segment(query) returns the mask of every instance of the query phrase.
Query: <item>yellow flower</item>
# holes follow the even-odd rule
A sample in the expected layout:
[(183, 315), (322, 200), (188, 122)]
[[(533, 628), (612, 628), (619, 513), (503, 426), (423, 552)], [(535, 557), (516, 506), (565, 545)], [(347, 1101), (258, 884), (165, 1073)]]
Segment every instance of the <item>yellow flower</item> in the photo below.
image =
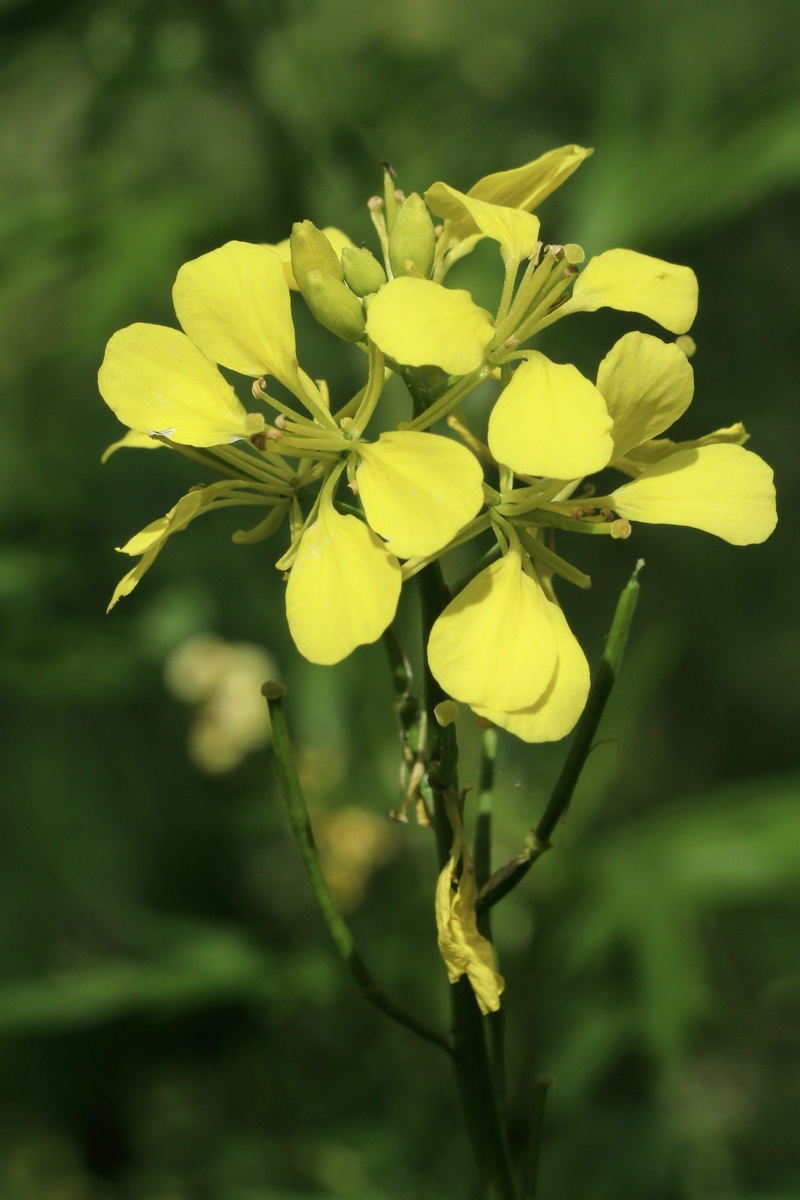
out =
[[(528, 215), (576, 170), (593, 151), (576, 145), (568, 145), (547, 152), (535, 160), (520, 167), (491, 174), (478, 181), (465, 196), (445, 184), (435, 183), (425, 195), (431, 210), (446, 219), (437, 244), (433, 278), (440, 282), (454, 262), (468, 254), (484, 236), (494, 237), (503, 244), (503, 240), (497, 234), (504, 224), (512, 225), (515, 238), (525, 229), (525, 222), (517, 220), (506, 213), (487, 214), (487, 209), (515, 210)], [(528, 222), (527, 229), (532, 230), (533, 226)]]
[(482, 469), (472, 454), (454, 441), (432, 434), (401, 431), (383, 434), (376, 443), (357, 442), (350, 447), (355, 460), (354, 479), (366, 518), (366, 524), (354, 516), (337, 514), (332, 497), (342, 467), (336, 468), (321, 492), (317, 518), (305, 529), (291, 567), (287, 591), (287, 613), (291, 634), (301, 653), (312, 662), (330, 664), (340, 661), (359, 645), (376, 641), (393, 619), (400, 594), (401, 576), (398, 558), (423, 557), (441, 551), (475, 515), (483, 503)]
[[(274, 453), (265, 458), (242, 456), (232, 462), (253, 477), (191, 493), (123, 549), (143, 557), (117, 588), (113, 602), (134, 588), (168, 537), (208, 507), (239, 502), (273, 504), (273, 511), (256, 530), (256, 537), (273, 531), (285, 514), (301, 481), (281, 456), (318, 459), (329, 479), (311, 519), (280, 566), (292, 568), (287, 589), (287, 612), (291, 632), (301, 652), (315, 662), (332, 663), (379, 636), (394, 617), (402, 580), (398, 559), (439, 552), (479, 510), (483, 502), (483, 470), (469, 450), (448, 438), (410, 431), (386, 433), (370, 444), (361, 435), (383, 387), (385, 371), (379, 351), (370, 352), (370, 380), (354, 416), (340, 426), (330, 414), (323, 396), (297, 364), (288, 286), (280, 257), (271, 248), (233, 242), (181, 267), (173, 292), (176, 310), (184, 331), (139, 324), (120, 331), (110, 340), (99, 376), (102, 396), (131, 430), (121, 444), (143, 445), (153, 432), (177, 445), (218, 449), (229, 441), (248, 440), (266, 429), (263, 415), (246, 413), (215, 363), (250, 376), (272, 375), (293, 392), (310, 413), (310, 418), (283, 408), (283, 424), (269, 432)], [(360, 496), (367, 522), (335, 511), (332, 491), (346, 461), (350, 463), (353, 486)]]
[(288, 580), (286, 598), (287, 619), (292, 637), (301, 654), (312, 662), (330, 665), (348, 656), (357, 646), (375, 641), (393, 620), (401, 589), (401, 572), (398, 560), (368, 526), (356, 517), (337, 513), (331, 500), (335, 478), (322, 492), (317, 519), (304, 531)]
[(548, 317), (542, 320), (538, 327), (543, 328), (567, 314), (581, 311), (592, 312), (604, 307), (647, 316), (673, 333), (683, 334), (692, 326), (697, 310), (697, 283), (695, 274), (690, 268), (673, 264), (631, 250), (613, 249), (592, 258), (576, 280), (571, 297)]
[(499, 242), (504, 263), (515, 266), (531, 255), (538, 240), (540, 223), (536, 216), (517, 207), (510, 207), (478, 198), (473, 194), (463, 194), (447, 184), (439, 182), (433, 185), (426, 194), (426, 201), (433, 211), (450, 219), (451, 228), (476, 232)]
[(474, 702), (471, 706), (476, 714), (507, 730), (525, 742), (532, 743), (560, 740), (571, 731), (585, 707), (590, 685), (590, 674), (587, 660), (577, 640), (572, 633), (562, 611), (558, 605), (548, 600), (548, 613), (556, 640), (557, 654), (556, 667), (551, 680), (541, 697), (534, 703), (516, 710), (498, 711)]
[(264, 428), (263, 417), (257, 414), (248, 415), (219, 371), (185, 334), (177, 330), (155, 325), (135, 324), (114, 334), (108, 344), (98, 378), (101, 395), (122, 422), (141, 435), (158, 434), (177, 443), (199, 447), (215, 446), (248, 437)]
[(539, 352), (529, 351), (495, 404), (489, 422), (488, 443), (494, 457), (518, 474), (563, 479), (577, 478), (602, 469), (610, 461), (614, 446), (611, 435), (612, 421), (601, 393), (570, 364), (555, 364)]
[(448, 289), (436, 282), (409, 277), (401, 277), (387, 283), (374, 297), (369, 307), (366, 326), (367, 333), (383, 352), (400, 363), (416, 367), (434, 364), (450, 374), (466, 374), (480, 367), (494, 331), (494, 324), (489, 313), (475, 304), (467, 291)]
[(136, 324), (117, 332), (109, 341), (98, 379), (101, 395), (123, 423), (140, 434), (157, 433), (178, 444), (207, 448), (250, 437), (263, 431), (265, 424), (262, 413), (247, 414), (215, 364), (254, 378), (271, 375), (286, 386), (314, 416), (321, 416), (324, 425), (335, 426), (321, 401), (318, 389), (298, 366), (288, 287), (279, 256), (267, 247), (238, 242), (231, 242), (180, 267), (173, 290), (175, 310), (184, 332), (156, 325)]
[(693, 371), (682, 349), (651, 336), (634, 332), (620, 339), (600, 365), (597, 382), (613, 420), (614, 463), (636, 477), (593, 503), (610, 507), (626, 520), (690, 526), (714, 534), (735, 545), (761, 543), (772, 533), (777, 521), (773, 472), (760, 457), (729, 440), (733, 431), (724, 431), (693, 443), (663, 443), (658, 457), (643, 469), (636, 459), (641, 452), (646, 463), (648, 441), (664, 431), (688, 408), (693, 396)]
[(504, 556), (479, 573), (449, 604), (433, 626), (428, 645), (428, 658), (432, 673), (449, 695), (470, 705), (475, 712), (530, 742), (558, 739), (570, 731), (584, 706), (590, 682), (587, 662), (559, 607), (545, 595), (530, 561), (512, 531)]
[(369, 524), (385, 541), (388, 549), (400, 558), (426, 557), (444, 548), (477, 513), (483, 504), (483, 470), (474, 455), (457, 442), (439, 435), (403, 430), (382, 434), (375, 444), (360, 443), (356, 449), (360, 461), (355, 474), (359, 494)]
[(677, 451), (647, 468), (631, 482), (621, 486), (604, 499), (620, 516), (632, 521), (690, 526), (713, 534), (735, 545), (761, 543), (769, 537), (777, 523), (776, 500), (772, 469), (757, 455), (734, 444), (718, 444)]

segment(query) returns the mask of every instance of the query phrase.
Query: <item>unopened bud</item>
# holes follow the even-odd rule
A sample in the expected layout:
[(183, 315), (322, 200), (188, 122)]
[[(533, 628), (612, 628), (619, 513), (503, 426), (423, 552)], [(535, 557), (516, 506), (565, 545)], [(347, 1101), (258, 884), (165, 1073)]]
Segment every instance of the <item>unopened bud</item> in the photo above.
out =
[(290, 247), (292, 270), (299, 289), (303, 292), (304, 280), (310, 271), (320, 272), (340, 281), (344, 279), (341, 261), (326, 235), (309, 220), (294, 223), (290, 240)]
[(387, 281), (386, 273), (381, 265), (371, 252), (363, 247), (345, 247), (342, 252), (342, 264), (345, 281), (356, 295), (362, 297), (378, 291)]
[(321, 271), (311, 270), (307, 274), (301, 287), (303, 297), (316, 320), (330, 331), (344, 340), (352, 342), (359, 342), (364, 338), (365, 319), (362, 307), (358, 299), (345, 283)]
[(442, 727), (446, 727), (450, 725), (457, 719), (459, 712), (458, 705), (451, 699), (446, 699), (435, 706), (434, 713), (437, 723)]
[(395, 277), (418, 273), (424, 278), (429, 278), (434, 260), (436, 240), (433, 223), (425, 203), (418, 194), (412, 193), (404, 202), (398, 212), (392, 228), (389, 243), (389, 259)]

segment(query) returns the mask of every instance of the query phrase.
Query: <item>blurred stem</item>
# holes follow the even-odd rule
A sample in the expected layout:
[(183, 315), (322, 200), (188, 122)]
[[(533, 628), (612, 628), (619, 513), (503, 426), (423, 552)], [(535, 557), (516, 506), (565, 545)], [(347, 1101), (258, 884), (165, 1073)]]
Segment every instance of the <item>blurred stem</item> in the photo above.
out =
[(283, 704), (285, 688), (281, 683), (269, 682), (262, 689), (269, 706), (274, 754), (292, 831), (299, 850), (320, 912), (340, 957), (350, 971), (364, 997), (388, 1016), (423, 1039), (452, 1054), (453, 1048), (447, 1037), (429, 1028), (397, 1005), (385, 994), (379, 983), (372, 975), (358, 950), (351, 932), (337, 906), (321, 868), (306, 803), (299, 779), (290, 741)]
[(478, 898), (475, 910), (481, 915), (516, 887), (537, 859), (551, 848), (550, 837), (570, 804), (574, 791), (593, 745), (599, 723), (619, 672), (639, 595), (638, 575), (644, 562), (639, 560), (630, 579), (620, 595), (602, 659), (592, 683), (585, 708), (577, 724), (571, 745), (545, 811), (536, 828), (529, 836), (529, 846), (525, 852), (494, 874)]
[(538, 1171), (543, 1130), (545, 1108), (548, 1092), (554, 1083), (552, 1076), (544, 1074), (538, 1076), (534, 1082), (534, 1092), (530, 1136), (523, 1175), (521, 1196), (523, 1200), (536, 1200), (538, 1188)]
[(412, 700), (413, 677), (410, 663), (401, 642), (395, 625), (391, 623), (383, 633), (383, 642), (391, 668), (393, 684), (398, 703), (405, 704)]
[[(505, 1127), (501, 1120), (489, 1058), (483, 1019), (468, 978), (463, 976), (450, 990), (454, 1053), (453, 1059), (466, 1127), (486, 1200), (516, 1200), (517, 1192), (510, 1165)], [(440, 728), (433, 710), (446, 696), (433, 676), (424, 654), (424, 686), (428, 733), (431, 740), (428, 750), (428, 780), (433, 801), (439, 870), (447, 865), (451, 854), (452, 832), (446, 809), (446, 794), (458, 791), (456, 770), (457, 750), (455, 723)], [(433, 624), (450, 599), (439, 564), (435, 561), (418, 574), (422, 614), (422, 645), (426, 647)]]
[(474, 860), (476, 884), (479, 891), (485, 885), (491, 873), (491, 834), (494, 780), (494, 774), (497, 746), (497, 730), (493, 726), (483, 730), (482, 749), (480, 768), (478, 809), (474, 850)]

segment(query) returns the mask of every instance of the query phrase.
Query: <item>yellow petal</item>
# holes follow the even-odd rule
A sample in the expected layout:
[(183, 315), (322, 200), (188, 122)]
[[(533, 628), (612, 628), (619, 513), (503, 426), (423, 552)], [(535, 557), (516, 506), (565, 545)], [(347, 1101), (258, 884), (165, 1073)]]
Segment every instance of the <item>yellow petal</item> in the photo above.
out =
[(518, 168), (495, 173), (482, 178), (469, 190), (469, 195), (499, 205), (531, 211), (568, 178), (593, 151), (576, 145), (568, 145), (547, 152), (535, 160)]
[(653, 336), (633, 331), (620, 339), (601, 363), (598, 372), (597, 387), (604, 398), (614, 424), (613, 435), (616, 456), (623, 455), (666, 430), (685, 412), (692, 400), (694, 387), (693, 370), (684, 352), (674, 343), (668, 344)]
[(648, 441), (629, 452), (624, 461), (624, 469), (631, 474), (637, 475), (646, 467), (678, 451), (698, 448), (719, 443), (743, 445), (749, 440), (750, 435), (740, 421), (731, 426), (718, 429), (697, 439), (689, 439), (678, 442), (665, 438)]
[(548, 600), (548, 608), (557, 642), (558, 658), (556, 670), (552, 680), (541, 699), (533, 706), (513, 712), (500, 712), (472, 704), (477, 715), (484, 717), (523, 740), (530, 743), (560, 740), (571, 731), (585, 707), (590, 685), (589, 667), (582, 649), (572, 633), (560, 608)]
[(612, 423), (603, 398), (595, 387), (571, 364), (556, 364), (534, 350), (519, 367), (494, 406), (489, 423), (488, 442), (495, 458), (519, 474), (536, 475), (559, 479), (577, 478), (601, 469), (610, 461), (613, 450), (611, 433)]
[(140, 561), (124, 576), (115, 589), (107, 610), (113, 608), (119, 599), (130, 594), (147, 571), (170, 536), (185, 529), (201, 508), (212, 501), (217, 492), (229, 486), (225, 483), (213, 485), (206, 489), (197, 489), (186, 494), (165, 516), (154, 521), (133, 537), (123, 547), (117, 547), (118, 551), (132, 556), (141, 555)]
[[(290, 289), (295, 291), (299, 290), (292, 270), (290, 246), (290, 239), (287, 238), (278, 243), (269, 245), (269, 248), (277, 253), (281, 261), (287, 283)], [(340, 259), (342, 251), (345, 247), (350, 247), (354, 245), (347, 234), (335, 227), (325, 227), (321, 231), (328, 239)]]
[(115, 453), (122, 448), (158, 449), (163, 448), (164, 443), (151, 437), (149, 433), (141, 433), (135, 430), (129, 430), (122, 438), (108, 446), (101, 457), (101, 462), (105, 463)]
[(476, 889), (474, 873), (471, 864), (463, 868), (457, 891), (453, 891), (452, 884), (457, 866), (457, 858), (451, 858), (439, 876), (436, 893), (436, 909), (439, 947), (447, 969), (449, 981), (454, 984), (466, 973), (469, 979), (482, 1014), (499, 1010), (500, 996), (504, 988), (504, 978), (496, 971), (492, 944), (478, 932), (475, 909)]
[(445, 691), (454, 699), (500, 711), (513, 711), (533, 704), (540, 699), (552, 680), (557, 661), (557, 644), (546, 598), (538, 582), (523, 572), (521, 555), (513, 546), (504, 557), (479, 573), (451, 602), (434, 624), (428, 644), (428, 658), (432, 673)]
[(485, 349), (492, 337), (494, 326), (489, 313), (474, 304), (469, 293), (462, 290), (450, 290), (432, 281), (402, 276), (390, 282), (376, 294), (369, 307), (366, 328), (370, 337), (384, 353), (405, 366), (437, 365), (450, 374), (461, 375), (477, 369), (483, 361)]
[(360, 443), (358, 449), (361, 460), (356, 472), (359, 493), (369, 525), (386, 541), (387, 549), (400, 558), (427, 556), (443, 548), (479, 511), (483, 503), (483, 471), (476, 457), (462, 445), (444, 436), (412, 431), (398, 431), (383, 434), (375, 444)]
[(180, 267), (173, 290), (173, 301), (180, 324), (191, 339), (214, 362), (248, 376), (272, 375), (296, 394), (300, 388), (289, 292), (279, 255), (267, 246), (233, 241)]
[(117, 548), (119, 552), (133, 556), (142, 555), (171, 534), (185, 529), (202, 505), (208, 501), (206, 489), (198, 489), (185, 494), (165, 516), (158, 519), (136, 534), (123, 546)]
[(675, 334), (686, 333), (696, 316), (698, 291), (696, 277), (691, 269), (625, 249), (613, 249), (592, 258), (576, 280), (571, 298), (542, 323), (540, 329), (570, 312), (592, 311), (605, 307), (646, 315)]
[(539, 221), (537, 217), (520, 209), (501, 206), (460, 192), (446, 184), (440, 182), (433, 185), (426, 194), (426, 200), (429, 206), (436, 214), (456, 222), (464, 234), (479, 232), (500, 243), (504, 258), (517, 264), (531, 254), (539, 236)]
[(633, 521), (690, 526), (714, 534), (735, 545), (743, 545), (763, 542), (772, 533), (777, 521), (773, 472), (759, 456), (734, 444), (718, 444), (677, 452), (649, 467), (633, 481), (617, 489), (609, 498), (611, 505), (621, 516)]
[(144, 554), (137, 564), (120, 580), (115, 589), (106, 611), (109, 612), (118, 602), (122, 598), (128, 595), (134, 590), (138, 583), (149, 568), (161, 549), (163, 542), (159, 542), (148, 553)]
[(156, 325), (134, 324), (114, 334), (108, 344), (98, 378), (99, 389), (105, 401), (123, 423), (139, 433), (159, 432), (176, 442), (197, 447), (220, 445), (235, 439), (248, 437), (245, 412), (231, 388), (211, 361), (180, 331)]
[(312, 662), (329, 665), (347, 657), (357, 646), (373, 642), (382, 634), (394, 617), (401, 587), (401, 571), (396, 558), (388, 552), (378, 537), (358, 518), (339, 514), (323, 500), (318, 517), (304, 534), (289, 577), (286, 596), (287, 617), (291, 634), (301, 654)]

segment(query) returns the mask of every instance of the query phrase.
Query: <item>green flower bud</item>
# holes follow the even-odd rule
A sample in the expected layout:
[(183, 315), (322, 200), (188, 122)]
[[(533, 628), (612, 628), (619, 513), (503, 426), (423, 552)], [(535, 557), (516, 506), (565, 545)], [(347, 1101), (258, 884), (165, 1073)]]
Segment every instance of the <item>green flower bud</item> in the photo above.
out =
[[(418, 194), (412, 193), (400, 207), (393, 225), (389, 241), (389, 257), (394, 277), (418, 274), (424, 278), (429, 278), (433, 264), (436, 240), (433, 223), (424, 201)], [(412, 263), (411, 270), (406, 264)]]
[(370, 251), (362, 247), (345, 247), (342, 252), (342, 263), (345, 281), (356, 295), (362, 297), (378, 291), (388, 281), (382, 266)]
[(345, 283), (320, 270), (311, 270), (306, 273), (301, 289), (302, 294), (315, 319), (330, 331), (344, 340), (352, 342), (362, 341), (364, 337), (365, 319), (361, 303)]
[(292, 270), (300, 290), (304, 290), (304, 279), (310, 271), (321, 272), (330, 277), (340, 281), (344, 278), (341, 264), (339, 258), (325, 234), (310, 221), (306, 221), (294, 223), (290, 240), (290, 247)]

